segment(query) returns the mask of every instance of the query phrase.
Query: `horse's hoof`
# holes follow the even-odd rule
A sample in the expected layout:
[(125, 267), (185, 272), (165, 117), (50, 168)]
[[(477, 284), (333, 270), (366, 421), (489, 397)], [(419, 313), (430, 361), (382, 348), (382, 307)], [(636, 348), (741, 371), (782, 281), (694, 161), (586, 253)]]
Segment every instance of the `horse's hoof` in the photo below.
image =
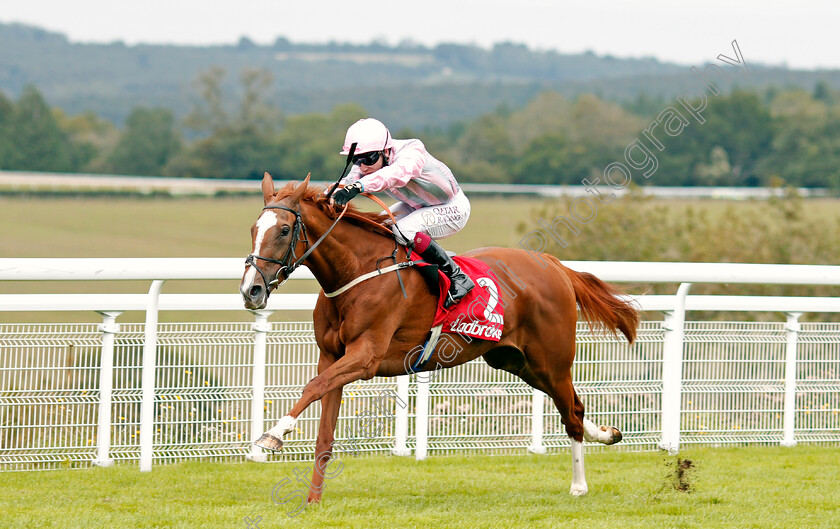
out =
[(585, 484), (580, 485), (578, 484), (573, 484), (570, 489), (570, 493), (572, 496), (579, 497), (587, 494), (588, 490), (588, 486)]
[(615, 444), (621, 441), (623, 437), (621, 433), (618, 429), (614, 427), (600, 426), (600, 430), (604, 432), (608, 432), (612, 435), (603, 443), (609, 445)]
[(254, 445), (269, 451), (278, 452), (282, 451), (283, 440), (267, 433), (263, 433), (259, 439), (254, 442)]

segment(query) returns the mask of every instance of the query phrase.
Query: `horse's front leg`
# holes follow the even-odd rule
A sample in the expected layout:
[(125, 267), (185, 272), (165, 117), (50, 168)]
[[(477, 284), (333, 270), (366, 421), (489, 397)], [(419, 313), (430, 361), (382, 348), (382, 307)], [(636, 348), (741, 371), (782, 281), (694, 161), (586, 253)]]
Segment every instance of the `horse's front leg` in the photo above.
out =
[(343, 386), (327, 393), (321, 400), (322, 410), (315, 450), (315, 460), (308, 498), (308, 503), (315, 503), (320, 502), (324, 486), (324, 479), (335, 477), (341, 470), (342, 464), (336, 469), (327, 470), (327, 466), (333, 455), (333, 443), (335, 439), (335, 430), (342, 399)]
[[(348, 345), (346, 354), (305, 385), (301, 398), (287, 415), (281, 418), (276, 425), (263, 434), (254, 444), (268, 450), (279, 451), (282, 447), (282, 437), (294, 430), (297, 418), (311, 403), (322, 398), (330, 392), (358, 380), (371, 378), (375, 375), (379, 362), (374, 357), (372, 347), (359, 347), (351, 349)], [(341, 405), (339, 396), (338, 405)], [(336, 418), (338, 412), (336, 407)]]

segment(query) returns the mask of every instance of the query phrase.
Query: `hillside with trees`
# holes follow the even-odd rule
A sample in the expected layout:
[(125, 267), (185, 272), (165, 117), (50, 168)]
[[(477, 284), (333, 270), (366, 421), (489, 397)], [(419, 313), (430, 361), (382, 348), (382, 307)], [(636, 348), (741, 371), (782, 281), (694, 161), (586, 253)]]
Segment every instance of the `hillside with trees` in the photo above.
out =
[[(72, 116), (49, 106), (36, 87), (27, 87), (16, 100), (0, 94), (0, 170), (66, 172), (214, 178), (259, 178), (266, 170), (282, 179), (297, 179), (309, 172), (317, 179), (330, 179), (341, 170), (344, 160), (338, 153), (347, 125), (369, 114), (360, 104), (336, 105), (330, 112), (289, 115), (270, 103), (267, 93), (272, 77), (262, 70), (246, 70), (240, 74), (241, 97), (226, 94), (222, 86), (226, 73), (219, 68), (201, 74), (196, 101), (183, 119), (178, 120), (170, 109), (135, 107), (122, 128), (91, 112)], [(663, 137), (662, 151), (656, 153), (658, 167), (650, 179), (636, 178), (636, 184), (746, 186), (788, 185), (840, 189), (840, 94), (821, 84), (812, 94), (798, 89), (759, 93), (740, 90), (712, 99), (704, 111), (704, 123), (691, 122), (677, 137)], [(637, 138), (660, 111), (644, 112), (587, 94), (571, 99), (551, 91), (541, 93), (519, 109), (504, 108), (443, 128), (418, 130), (393, 129), (396, 137), (420, 137), (437, 157), (449, 164), (462, 182), (537, 184), (579, 184), (585, 179), (596, 179), (610, 163), (624, 160), (626, 147)]]
[[(555, 91), (570, 99), (586, 92), (619, 104), (639, 98), (657, 101), (674, 98), (692, 81), (689, 66), (663, 63), (652, 58), (624, 59), (587, 53), (567, 54), (555, 51), (537, 51), (516, 43), (499, 43), (488, 49), (468, 45), (446, 44), (428, 47), (406, 42), (394, 46), (375, 42), (365, 45), (335, 43), (299, 44), (280, 37), (272, 45), (258, 45), (244, 38), (235, 45), (198, 47), (163, 45), (87, 44), (70, 42), (64, 35), (18, 24), (0, 24), (0, 91), (17, 98), (28, 85), (36, 86), (49, 103), (72, 115), (90, 112), (122, 126), (135, 107), (160, 107), (170, 109), (177, 118), (184, 118), (196, 96), (195, 78), (215, 67), (235, 74), (249, 68), (269, 72), (273, 81), (267, 92), (268, 101), (290, 115), (310, 113), (327, 113), (338, 104), (357, 103), (397, 128), (443, 126), (478, 117), (501, 106), (518, 109), (542, 91)], [(819, 81), (840, 89), (840, 71), (809, 72), (766, 67), (750, 62), (751, 75), (736, 82), (740, 88), (799, 87), (811, 92)], [(233, 76), (225, 80), (223, 88), (238, 95), (242, 89)], [(733, 88), (733, 80), (721, 85), (726, 92)], [(745, 48), (745, 60), (750, 61), (749, 50)]]
[[(345, 162), (337, 153), (348, 125), (362, 117), (373, 115), (388, 123), (396, 137), (420, 137), (434, 154), (452, 167), (460, 181), (531, 184), (579, 184), (586, 178), (597, 178), (610, 163), (625, 160), (625, 150), (675, 101), (673, 96), (696, 82), (684, 67), (645, 60), (535, 52), (519, 45), (501, 44), (489, 49), (443, 44), (431, 49), (413, 45), (297, 45), (281, 39), (266, 48), (242, 40), (237, 46), (202, 48), (73, 44), (60, 35), (20, 25), (0, 25), (0, 170), (63, 172), (218, 178), (258, 178), (267, 170), (280, 179), (297, 179), (310, 172), (316, 180), (333, 178)], [(721, 93), (709, 99), (701, 120), (687, 121), (678, 134), (661, 135), (655, 174), (635, 182), (641, 185), (781, 185), (840, 188), (840, 92), (836, 84), (837, 72), (795, 72), (750, 66), (750, 75), (716, 80)], [(306, 104), (295, 107), (295, 90)]]

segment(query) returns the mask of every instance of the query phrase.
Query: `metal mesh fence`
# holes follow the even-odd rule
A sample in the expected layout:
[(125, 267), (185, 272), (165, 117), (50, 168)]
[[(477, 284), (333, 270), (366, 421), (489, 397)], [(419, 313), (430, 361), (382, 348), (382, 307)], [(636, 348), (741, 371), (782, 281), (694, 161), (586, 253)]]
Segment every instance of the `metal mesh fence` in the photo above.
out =
[(681, 443), (707, 443), (781, 442), (783, 433), (783, 403), (784, 397), (786, 332), (784, 323), (739, 322), (722, 324), (717, 322), (686, 322), (681, 417)]
[(831, 323), (802, 323), (799, 336), (797, 356), (795, 437), (800, 441), (827, 443), (840, 443), (840, 325)]
[[(96, 454), (102, 334), (97, 324), (52, 325), (0, 324), (0, 471), (89, 467)], [(189, 459), (241, 461), (250, 450), (254, 331), (249, 323), (159, 324), (154, 407), (155, 426), (153, 458), (157, 463)], [(786, 328), (783, 323), (686, 322), (681, 421), (682, 443), (778, 443), (782, 438)], [(663, 328), (660, 322), (643, 322), (634, 347), (610, 335), (592, 334), (586, 324), (579, 324), (575, 385), (593, 423), (618, 426), (625, 435), (621, 445), (631, 450), (655, 449), (661, 436)], [(522, 453), (531, 443), (532, 389), (507, 372), (494, 370), (480, 359), (454, 369), (440, 371), (430, 386), (428, 448), (435, 454), (472, 450)], [(800, 442), (840, 443), (840, 323), (801, 325), (797, 350), (795, 439)], [(302, 386), (317, 374), (318, 353), (311, 322), (277, 322), (268, 334), (265, 399), (265, 429), (270, 427), (300, 398)], [(139, 460), (141, 382), (144, 324), (123, 324), (116, 335), (111, 420), (110, 457), (118, 461)], [(396, 379), (378, 377), (346, 386), (336, 433), (338, 443), (354, 439), (361, 452), (383, 452), (395, 447), (393, 419), (382, 423), (373, 436), (359, 436), (359, 417), (381, 405), (380, 392), (397, 389)], [(284, 455), (270, 457), (270, 461), (312, 459), (321, 406), (316, 402), (298, 420), (297, 429), (286, 441)], [(545, 398), (544, 445), (551, 450), (565, 448), (569, 442), (552, 401)], [(415, 447), (416, 384), (412, 382), (409, 392), (408, 448)], [(396, 404), (389, 399), (390, 415), (396, 413)]]
[(71, 325), (0, 325), (0, 433), (0, 468), (7, 470), (45, 469), (89, 465), (95, 452), (95, 436), (97, 421), (98, 388), (97, 369), (101, 343), (101, 336), (96, 325), (75, 324)]

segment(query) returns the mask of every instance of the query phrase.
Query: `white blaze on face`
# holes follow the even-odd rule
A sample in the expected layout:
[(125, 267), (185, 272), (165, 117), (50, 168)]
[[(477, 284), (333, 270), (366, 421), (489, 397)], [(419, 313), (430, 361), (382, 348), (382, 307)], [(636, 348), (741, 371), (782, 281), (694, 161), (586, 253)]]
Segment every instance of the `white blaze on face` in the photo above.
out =
[[(277, 216), (275, 212), (270, 210), (265, 210), (256, 223), (257, 231), (254, 241), (254, 246), (252, 254), (256, 255), (260, 255), (260, 251), (265, 235), (269, 229), (277, 224)], [(243, 287), (247, 285), (248, 289), (253, 283), (257, 272), (255, 267), (251, 266), (248, 270), (245, 278)]]
[(254, 248), (253, 253), (258, 255), (262, 245), (263, 240), (268, 229), (269, 229), (277, 224), (277, 216), (275, 212), (270, 210), (265, 210), (256, 223), (257, 229), (257, 233), (254, 242)]

